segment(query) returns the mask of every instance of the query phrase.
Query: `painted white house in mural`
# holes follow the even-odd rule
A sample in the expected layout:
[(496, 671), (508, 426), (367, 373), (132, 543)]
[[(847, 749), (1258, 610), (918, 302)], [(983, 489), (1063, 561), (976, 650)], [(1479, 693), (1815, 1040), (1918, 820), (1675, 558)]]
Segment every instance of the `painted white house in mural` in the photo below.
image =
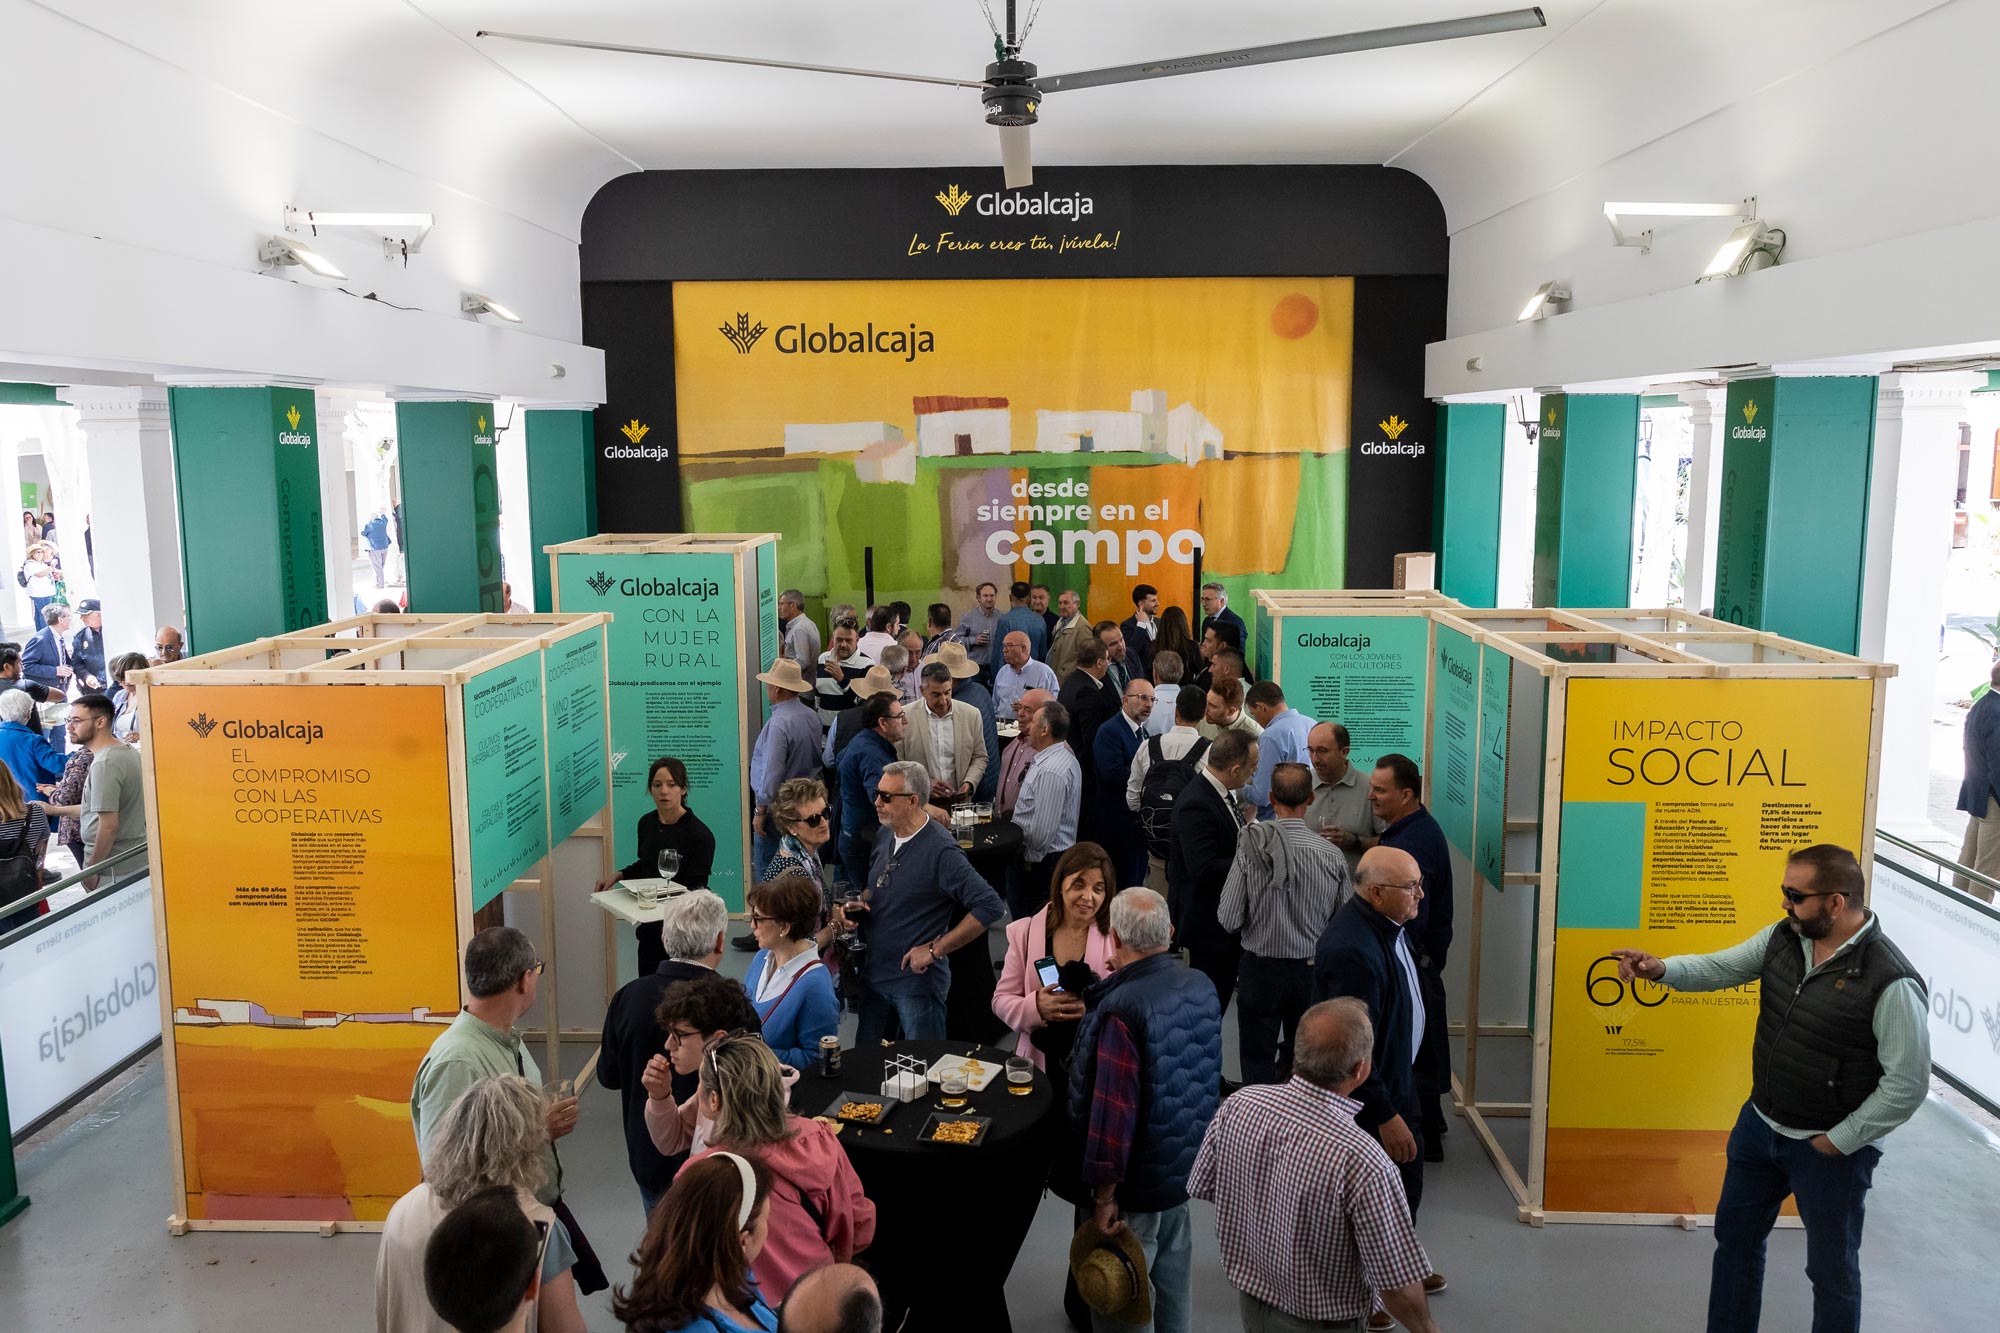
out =
[(1003, 397), (921, 396), (913, 400), (917, 415), (917, 443), (919, 455), (926, 459), (1012, 453), (1010, 402)]

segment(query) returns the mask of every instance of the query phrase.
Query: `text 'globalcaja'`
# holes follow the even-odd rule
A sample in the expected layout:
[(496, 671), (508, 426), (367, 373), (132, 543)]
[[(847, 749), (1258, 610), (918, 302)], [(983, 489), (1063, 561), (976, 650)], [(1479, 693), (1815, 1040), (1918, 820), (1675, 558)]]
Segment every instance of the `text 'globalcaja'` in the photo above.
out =
[(1302, 632), (1296, 636), (1295, 645), (1302, 648), (1321, 648), (1355, 650), (1364, 650), (1371, 646), (1372, 639), (1366, 634)]
[(693, 579), (664, 580), (655, 578), (625, 578), (618, 583), (618, 591), (624, 596), (653, 597), (695, 597), (711, 599), (720, 595), (721, 587), (716, 581)]

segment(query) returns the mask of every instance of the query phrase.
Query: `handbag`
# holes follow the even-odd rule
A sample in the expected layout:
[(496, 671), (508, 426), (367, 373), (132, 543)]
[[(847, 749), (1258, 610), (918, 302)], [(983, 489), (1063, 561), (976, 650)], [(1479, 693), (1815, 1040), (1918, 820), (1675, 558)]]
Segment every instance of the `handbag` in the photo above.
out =
[(0, 847), (0, 905), (5, 905), (39, 892), (42, 887), (41, 868), (36, 851), (39, 840), (33, 836), (33, 829), (46, 826), (46, 815), (40, 802), (29, 802), (20, 829), (10, 847)]

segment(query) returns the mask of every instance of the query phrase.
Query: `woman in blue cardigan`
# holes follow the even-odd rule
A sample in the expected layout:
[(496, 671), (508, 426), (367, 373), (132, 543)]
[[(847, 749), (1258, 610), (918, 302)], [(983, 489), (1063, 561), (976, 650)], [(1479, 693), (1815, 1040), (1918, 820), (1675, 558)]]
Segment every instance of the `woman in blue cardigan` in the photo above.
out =
[(759, 947), (743, 983), (761, 1020), (764, 1040), (782, 1063), (804, 1071), (811, 1068), (818, 1055), (820, 1038), (838, 1033), (839, 1007), (830, 973), (819, 960), (816, 935), (823, 899), (812, 881), (801, 874), (787, 874), (752, 888), (747, 896), (750, 920)]

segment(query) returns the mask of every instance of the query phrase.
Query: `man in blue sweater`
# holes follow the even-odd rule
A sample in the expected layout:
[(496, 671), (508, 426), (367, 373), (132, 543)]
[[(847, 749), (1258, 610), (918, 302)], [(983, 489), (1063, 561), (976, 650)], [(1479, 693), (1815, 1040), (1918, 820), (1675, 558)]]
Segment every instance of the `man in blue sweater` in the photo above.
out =
[(870, 860), (871, 849), (880, 826), (874, 798), (878, 781), (886, 766), (896, 761), (896, 746), (903, 738), (908, 724), (899, 696), (892, 691), (871, 695), (860, 708), (861, 730), (840, 755), (838, 770), (841, 805), (841, 861), (851, 879), (862, 883)]
[[(867, 882), (865, 914), (856, 923), (867, 946), (862, 966), (856, 1048), (873, 1051), (884, 1038), (935, 1040), (945, 1038), (946, 1000), (951, 975), (947, 957), (961, 946), (983, 944), (987, 928), (1006, 914), (1002, 900), (972, 866), (952, 835), (925, 813), (931, 777), (922, 764), (892, 761), (883, 768), (870, 795), (881, 820)], [(982, 947), (972, 948), (972, 966), (989, 966)], [(846, 909), (836, 907), (836, 916), (845, 919)]]

